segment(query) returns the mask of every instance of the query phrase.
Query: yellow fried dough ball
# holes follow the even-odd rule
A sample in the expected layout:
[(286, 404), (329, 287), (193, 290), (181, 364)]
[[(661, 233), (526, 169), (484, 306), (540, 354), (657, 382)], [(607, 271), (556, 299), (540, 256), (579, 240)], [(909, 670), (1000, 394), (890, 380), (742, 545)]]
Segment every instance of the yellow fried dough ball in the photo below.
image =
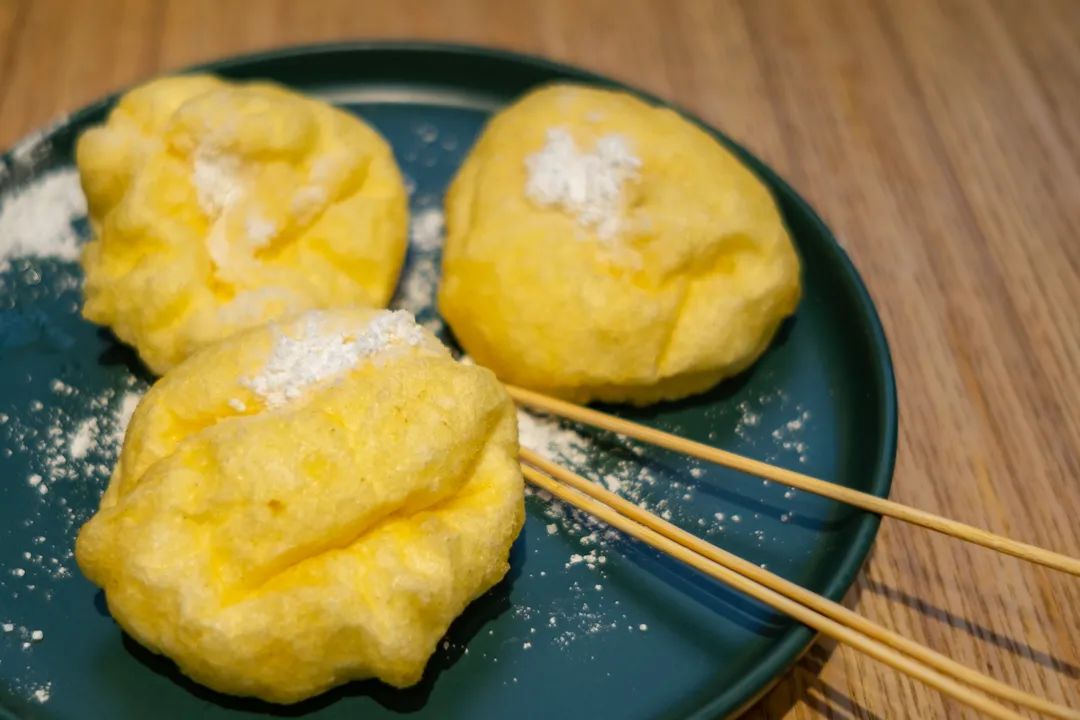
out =
[(355, 305), (385, 307), (394, 289), (406, 251), (407, 193), (388, 144), (367, 124), (343, 111), (269, 83), (229, 83), (208, 75), (161, 78), (128, 92), (101, 125), (86, 131), (78, 142), (76, 156), (94, 234), (84, 253), (86, 319), (111, 327), (118, 337), (134, 346), (150, 368), (160, 374), (206, 344), (280, 316), (313, 308)]
[(700, 392), (747, 367), (764, 351), (782, 320), (794, 311), (800, 296), (800, 262), (771, 195), (761, 181), (710, 135), (672, 111), (650, 105), (627, 94), (579, 86), (543, 87), (494, 116), (454, 179), (446, 199), (446, 239), (438, 306), (468, 354), (509, 382), (581, 402), (595, 399), (643, 404)]
[(507, 573), (509, 549), (524, 523), (523, 482), (517, 461), (516, 416), (505, 390), (488, 369), (456, 363), (442, 345), (403, 311), (348, 310), (316, 311), (241, 333), (200, 351), (162, 377), (139, 403), (128, 429), (119, 461), (98, 511), (79, 532), (75, 556), (86, 577), (104, 589), (112, 617), (141, 644), (173, 659), (187, 676), (218, 691), (284, 703), (298, 701), (350, 680), (375, 677), (400, 688), (416, 682), (452, 619)]

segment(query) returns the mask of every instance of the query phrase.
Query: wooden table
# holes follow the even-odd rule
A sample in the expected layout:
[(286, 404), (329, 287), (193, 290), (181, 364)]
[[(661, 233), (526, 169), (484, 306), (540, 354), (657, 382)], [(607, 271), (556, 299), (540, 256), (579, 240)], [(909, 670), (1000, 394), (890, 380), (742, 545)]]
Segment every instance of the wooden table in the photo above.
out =
[[(901, 404), (900, 447), (893, 498), (1030, 542), (1080, 556), (1080, 121), (1080, 4), (1077, 0), (754, 2), (598, 0), (420, 2), (181, 0), (0, 0), (0, 146), (107, 92), (188, 63), (278, 45), (350, 38), (426, 38), (496, 45), (551, 56), (626, 80), (693, 110), (751, 148), (805, 194), (842, 239), (878, 304), (894, 354)], [(1080, 581), (887, 520), (869, 562), (848, 599), (860, 612), (994, 676), (1073, 706), (1080, 706)], [(963, 708), (847, 649), (817, 645), (751, 713), (750, 717), (962, 717)]]

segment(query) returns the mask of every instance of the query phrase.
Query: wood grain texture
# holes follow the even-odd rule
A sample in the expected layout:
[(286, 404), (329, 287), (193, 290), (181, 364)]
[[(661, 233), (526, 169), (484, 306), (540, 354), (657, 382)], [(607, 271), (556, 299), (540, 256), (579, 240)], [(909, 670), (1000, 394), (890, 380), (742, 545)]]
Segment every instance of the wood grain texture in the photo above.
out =
[[(1080, 556), (1080, 148), (1080, 3), (1073, 0), (753, 1), (739, 2), (612, 0), (389, 2), (258, 0), (0, 0), (0, 147), (100, 95), (171, 68), (226, 55), (287, 44), (351, 38), (421, 38), (474, 42), (536, 52), (607, 73), (684, 105), (744, 143), (792, 182), (831, 224), (859, 268), (880, 310), (894, 354), (901, 402), (900, 448), (893, 499), (1037, 544)], [(1001, 679), (1075, 707), (1080, 705), (1080, 583), (1071, 578), (887, 520), (870, 561), (848, 600), (861, 613)], [(748, 715), (753, 718), (893, 718), (968, 717), (964, 708), (846, 649), (820, 643)]]

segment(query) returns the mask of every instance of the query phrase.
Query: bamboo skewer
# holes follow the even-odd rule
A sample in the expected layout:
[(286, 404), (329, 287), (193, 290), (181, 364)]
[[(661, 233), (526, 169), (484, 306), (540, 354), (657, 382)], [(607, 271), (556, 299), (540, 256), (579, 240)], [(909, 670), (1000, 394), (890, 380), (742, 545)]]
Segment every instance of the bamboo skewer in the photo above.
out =
[(1023, 716), (988, 697), (917, 661), (851, 628), (837, 622), (709, 559), (649, 528), (622, 515), (607, 505), (564, 485), (530, 465), (523, 465), (522, 470), (528, 480), (557, 497), (585, 511), (627, 534), (754, 598), (823, 634), (863, 652), (873, 658), (921, 681), (991, 717), (1001, 720), (1022, 720)]
[(507, 391), (517, 403), (606, 430), (832, 499), (869, 511), (901, 520), (1080, 577), (1080, 559), (1018, 541), (963, 523), (863, 492), (697, 442), (588, 408), (518, 387), (507, 385)]
[(990, 694), (1050, 716), (1067, 720), (1080, 720), (1080, 713), (994, 679), (965, 666), (933, 650), (874, 623), (842, 605), (809, 591), (727, 551), (713, 545), (644, 510), (633, 503), (523, 447), (519, 453), (522, 461), (578, 491), (612, 508), (617, 512), (724, 567), (873, 639), (908, 655), (945, 674)]

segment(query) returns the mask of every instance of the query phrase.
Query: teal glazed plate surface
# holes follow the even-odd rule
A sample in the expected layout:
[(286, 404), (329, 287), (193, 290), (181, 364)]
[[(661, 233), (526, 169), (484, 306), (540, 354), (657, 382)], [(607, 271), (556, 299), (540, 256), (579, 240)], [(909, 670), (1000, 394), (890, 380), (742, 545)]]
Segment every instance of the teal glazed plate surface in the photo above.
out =
[[(465, 610), (433, 655), (422, 683), (397, 691), (374, 681), (355, 682), (293, 707), (280, 707), (218, 694), (186, 680), (167, 659), (150, 654), (124, 635), (109, 615), (102, 594), (81, 576), (71, 554), (75, 533), (95, 507), (116, 456), (125, 412), (152, 380), (130, 350), (79, 316), (81, 271), (73, 261), (53, 256), (12, 258), (0, 263), (0, 718), (246, 718), (264, 716), (371, 719), (405, 715), (421, 718), (718, 718), (737, 712), (772, 684), (813, 640), (810, 630), (540, 495), (528, 496), (526, 528), (512, 551), (509, 577)], [(846, 254), (811, 208), (768, 167), (713, 129), (707, 129), (742, 158), (773, 191), (803, 260), (805, 298), (766, 353), (750, 370), (704, 395), (643, 409), (605, 408), (647, 424), (878, 495), (888, 495), (896, 447), (896, 396), (888, 348), (872, 302)], [(395, 304), (410, 309), (452, 344), (431, 303), (440, 250), (431, 240), (445, 188), (490, 114), (540, 83), (577, 81), (641, 93), (579, 69), (501, 51), (410, 43), (312, 46), (226, 60), (198, 68), (236, 79), (269, 78), (338, 104), (373, 124), (390, 141), (410, 186), (415, 236)], [(875, 517), (836, 503), (656, 449), (540, 419), (542, 434), (557, 457), (715, 543), (829, 598), (841, 599), (869, 551), (879, 523)], [(15, 147), (0, 162), (0, 233), (54, 230), (85, 241), (89, 229), (62, 191), (73, 188), (73, 145), (82, 130), (103, 120), (115, 97), (80, 111)]]

